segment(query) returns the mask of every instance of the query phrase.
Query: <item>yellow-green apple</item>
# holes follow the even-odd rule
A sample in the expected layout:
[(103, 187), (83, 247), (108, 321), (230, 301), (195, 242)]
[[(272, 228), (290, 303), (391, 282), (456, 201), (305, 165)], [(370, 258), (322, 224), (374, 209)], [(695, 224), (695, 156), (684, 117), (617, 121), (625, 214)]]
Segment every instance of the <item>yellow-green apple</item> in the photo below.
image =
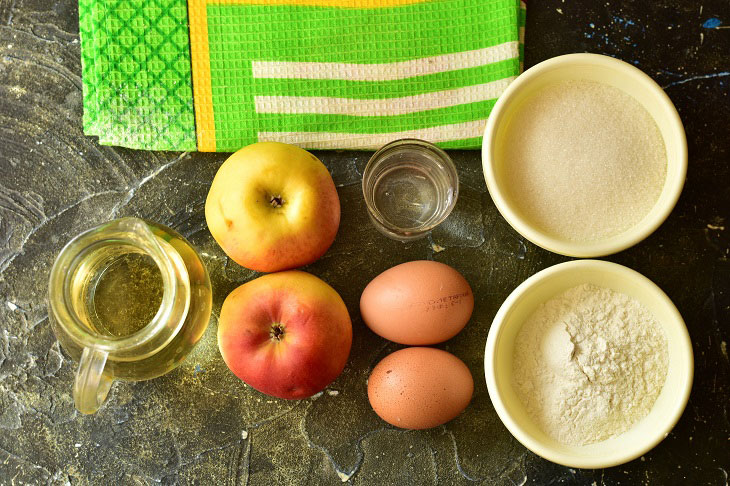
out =
[(254, 388), (266, 394), (285, 399), (299, 399), (308, 397), (322, 390), (342, 372), (349, 355), (352, 339), (352, 325), (346, 306), (337, 292), (321, 279), (303, 271), (285, 271), (262, 276), (238, 287), (227, 296), (221, 310), (218, 329), (218, 345), (224, 360), (234, 374)]
[(205, 216), (211, 234), (228, 256), (243, 267), (262, 272), (272, 272), (294, 268), (311, 263), (323, 255), (333, 242), (340, 222), (340, 203), (332, 177), (325, 166), (312, 154), (293, 145), (271, 142), (251, 144), (234, 153), (221, 165), (213, 181), (205, 203)]

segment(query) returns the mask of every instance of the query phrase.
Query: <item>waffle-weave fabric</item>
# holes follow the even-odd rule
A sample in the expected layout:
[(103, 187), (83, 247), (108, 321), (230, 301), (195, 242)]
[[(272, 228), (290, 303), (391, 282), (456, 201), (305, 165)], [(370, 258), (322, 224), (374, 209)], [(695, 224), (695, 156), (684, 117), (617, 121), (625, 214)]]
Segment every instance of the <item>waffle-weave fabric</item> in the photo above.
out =
[(446, 148), (479, 148), (487, 117), (499, 95), (521, 70), (521, 31), (524, 25), (524, 8), (515, 0), (187, 0), (79, 0), (84, 84), (84, 128), (87, 134), (98, 135), (102, 143), (145, 149), (214, 151), (230, 152), (256, 141), (280, 141), (314, 149), (375, 149), (394, 139), (410, 137), (428, 140)]

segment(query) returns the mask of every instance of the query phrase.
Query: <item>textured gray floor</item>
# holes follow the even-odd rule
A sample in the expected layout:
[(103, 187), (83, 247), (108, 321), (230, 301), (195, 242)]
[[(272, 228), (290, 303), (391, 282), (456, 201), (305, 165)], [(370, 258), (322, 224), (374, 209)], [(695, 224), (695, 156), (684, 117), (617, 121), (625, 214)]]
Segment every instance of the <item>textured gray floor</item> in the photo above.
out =
[[(74, 0), (0, 0), (0, 484), (342, 484), (549, 484), (726, 484), (730, 469), (728, 408), (730, 393), (727, 343), (730, 339), (730, 143), (728, 135), (730, 30), (703, 28), (704, 21), (715, 17), (730, 25), (730, 7), (725, 0), (698, 3), (663, 0), (621, 7), (613, 2), (534, 2), (528, 13), (527, 65), (563, 53), (585, 51), (611, 54), (637, 64), (668, 90), (687, 127), (691, 163), (686, 188), (675, 211), (656, 233), (636, 247), (609, 258), (644, 273), (666, 291), (684, 315), (694, 343), (697, 375), (689, 406), (675, 430), (656, 449), (630, 464), (602, 471), (578, 471), (549, 463), (528, 452), (510, 436), (493, 411), (483, 379), (483, 349), (490, 323), (499, 305), (514, 287), (536, 271), (566, 259), (527, 244), (500, 218), (485, 189), (478, 152), (454, 152), (463, 189), (453, 216), (428, 239), (405, 245), (382, 238), (369, 224), (360, 192), (360, 176), (369, 153), (319, 153), (333, 173), (342, 203), (342, 225), (335, 244), (323, 258), (307, 269), (333, 285), (343, 296), (353, 317), (355, 343), (345, 373), (323, 395), (297, 402), (271, 399), (246, 387), (228, 371), (215, 347), (216, 315), (227, 292), (255, 275), (227, 260), (206, 230), (202, 207), (208, 186), (225, 155), (153, 153), (103, 147), (81, 133), (81, 89), (77, 16)], [(116, 384), (105, 407), (90, 418), (75, 413), (70, 395), (75, 365), (60, 351), (49, 326), (45, 305), (46, 282), (52, 260), (66, 241), (88, 227), (122, 215), (142, 216), (174, 227), (202, 251), (214, 284), (214, 316), (201, 344), (181, 368), (155, 381)], [(397, 347), (370, 333), (358, 316), (358, 296), (368, 281), (390, 266), (413, 259), (434, 259), (453, 265), (464, 274), (477, 295), (476, 313), (464, 331), (443, 346), (467, 362), (476, 381), (474, 399), (463, 415), (445, 426), (424, 432), (402, 431), (386, 426), (368, 407), (365, 382), (372, 365)]]

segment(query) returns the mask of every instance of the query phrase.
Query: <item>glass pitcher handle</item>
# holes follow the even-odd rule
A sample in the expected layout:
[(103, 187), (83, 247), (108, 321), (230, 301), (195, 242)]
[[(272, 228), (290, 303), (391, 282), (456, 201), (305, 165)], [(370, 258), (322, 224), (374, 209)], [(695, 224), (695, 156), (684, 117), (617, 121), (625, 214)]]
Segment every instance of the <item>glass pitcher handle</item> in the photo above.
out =
[(76, 408), (83, 414), (90, 414), (96, 412), (105, 400), (112, 384), (112, 379), (103, 373), (108, 356), (108, 352), (87, 346), (83, 351), (77, 371), (73, 391), (73, 395)]

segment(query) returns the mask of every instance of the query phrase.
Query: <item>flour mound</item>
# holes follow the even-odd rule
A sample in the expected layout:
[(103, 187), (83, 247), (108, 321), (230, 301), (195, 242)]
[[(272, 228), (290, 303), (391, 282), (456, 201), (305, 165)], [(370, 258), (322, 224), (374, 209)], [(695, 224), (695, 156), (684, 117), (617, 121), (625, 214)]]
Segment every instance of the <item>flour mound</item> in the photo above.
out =
[(585, 445), (605, 440), (625, 432), (650, 412), (665, 382), (668, 363), (666, 335), (652, 314), (635, 299), (609, 289), (585, 284), (570, 289), (539, 306), (523, 325), (516, 339), (513, 366), (513, 386), (533, 421), (548, 435), (562, 443), (570, 445)]

